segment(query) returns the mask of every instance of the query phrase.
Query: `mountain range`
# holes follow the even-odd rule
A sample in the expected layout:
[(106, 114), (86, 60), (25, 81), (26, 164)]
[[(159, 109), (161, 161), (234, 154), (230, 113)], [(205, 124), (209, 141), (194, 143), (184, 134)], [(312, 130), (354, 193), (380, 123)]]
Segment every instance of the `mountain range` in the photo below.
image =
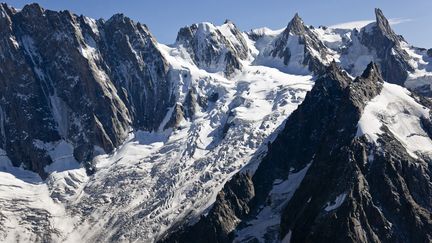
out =
[(432, 99), (432, 49), (411, 46), (402, 36), (396, 34), (380, 9), (375, 9), (376, 21), (365, 25), (345, 27), (307, 26), (297, 13), (282, 31), (263, 28), (243, 32), (230, 20), (219, 26), (205, 22), (180, 28), (174, 45), (159, 44), (146, 25), (134, 21), (122, 14), (117, 14), (106, 20), (97, 20), (65, 11), (46, 10), (37, 4), (28, 4), (20, 10), (0, 3), (0, 241), (8, 242), (432, 242)]

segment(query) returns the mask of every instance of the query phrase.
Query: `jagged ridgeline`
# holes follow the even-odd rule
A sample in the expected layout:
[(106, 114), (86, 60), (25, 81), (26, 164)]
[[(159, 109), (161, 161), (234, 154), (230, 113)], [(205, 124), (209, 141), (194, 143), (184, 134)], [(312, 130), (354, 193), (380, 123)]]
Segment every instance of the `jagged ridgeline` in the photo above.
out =
[(219, 26), (205, 22), (181, 28), (174, 43), (170, 45), (159, 44), (146, 26), (118, 13), (107, 20), (96, 20), (69, 12), (47, 10), (35, 3), (18, 10), (5, 4), (0, 4), (0, 242), (250, 242), (432, 242), (432, 186), (431, 182), (432, 128), (431, 117), (432, 50), (410, 46), (405, 39), (394, 32), (381, 10), (375, 9), (376, 21), (366, 25), (318, 27), (308, 26), (297, 13), (281, 31), (262, 28), (243, 32), (229, 19)]

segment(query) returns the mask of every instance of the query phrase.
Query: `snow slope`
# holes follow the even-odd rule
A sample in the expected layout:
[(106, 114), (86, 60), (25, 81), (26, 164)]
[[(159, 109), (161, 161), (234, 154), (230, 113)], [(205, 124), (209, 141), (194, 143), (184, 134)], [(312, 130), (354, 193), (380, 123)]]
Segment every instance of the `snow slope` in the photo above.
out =
[(383, 126), (387, 127), (392, 134), (403, 144), (409, 154), (415, 158), (419, 155), (430, 157), (432, 156), (432, 141), (429, 137), (424, 129), (421, 125), (420, 119), (429, 117), (430, 110), (420, 104), (412, 97), (410, 92), (404, 88), (394, 84), (384, 83), (383, 89), (381, 94), (368, 103), (358, 124), (357, 136), (366, 135), (372, 141), (377, 144), (379, 136), (385, 132), (382, 129)]
[[(65, 206), (55, 199), (50, 192), (48, 185), (50, 181), (54, 178), (60, 179), (62, 176), (54, 172), (47, 181), (42, 181), (37, 174), (20, 168), (13, 167), (10, 161), (3, 150), (0, 150), (0, 222), (3, 226), (0, 230), (0, 239), (4, 242), (33, 242), (38, 241), (41, 236), (52, 241), (62, 241), (62, 236), (71, 233), (73, 222), (73, 217), (66, 212)], [(72, 170), (67, 173), (81, 173), (85, 175), (85, 171), (74, 171)]]

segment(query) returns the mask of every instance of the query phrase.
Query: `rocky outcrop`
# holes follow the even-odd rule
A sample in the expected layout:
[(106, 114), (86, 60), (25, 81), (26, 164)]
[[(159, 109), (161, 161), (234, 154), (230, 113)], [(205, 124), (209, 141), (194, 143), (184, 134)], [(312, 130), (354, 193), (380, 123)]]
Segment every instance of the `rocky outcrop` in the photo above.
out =
[(181, 104), (177, 103), (172, 109), (171, 115), (167, 123), (164, 128), (165, 129), (171, 128), (175, 128), (179, 126), (181, 122), (185, 119), (184, 108)]
[(430, 57), (432, 57), (432, 48), (427, 50), (427, 55)]
[[(153, 130), (157, 128), (174, 99), (171, 95), (166, 62), (156, 47), (156, 43), (146, 27), (121, 15), (116, 15), (106, 22), (102, 20), (97, 21), (65, 11), (58, 12), (45, 10), (36, 4), (27, 5), (20, 11), (16, 11), (2, 3), (0, 22), (1, 26), (0, 49), (0, 98), (2, 129), (1, 148), (5, 150), (16, 166), (22, 165), (45, 176), (44, 167), (52, 162), (52, 158), (48, 155), (48, 150), (60, 140), (64, 140), (73, 145), (75, 159), (81, 162), (89, 162), (97, 151), (109, 152), (122, 143), (131, 129)], [(89, 171), (93, 170), (88, 166)]]
[(176, 41), (176, 45), (180, 45), (184, 47), (191, 56), (192, 60), (198, 67), (211, 72), (224, 72), (228, 77), (236, 71), (242, 68), (241, 60), (245, 60), (248, 57), (249, 49), (243, 35), (231, 21), (227, 21), (221, 26), (215, 26), (210, 23), (204, 23), (196, 24), (180, 29)]

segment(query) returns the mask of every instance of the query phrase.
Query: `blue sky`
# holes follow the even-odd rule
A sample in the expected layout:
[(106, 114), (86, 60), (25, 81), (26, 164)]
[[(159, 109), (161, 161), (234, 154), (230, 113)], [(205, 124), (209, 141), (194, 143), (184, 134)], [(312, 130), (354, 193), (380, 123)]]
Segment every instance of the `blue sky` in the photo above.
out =
[(283, 28), (297, 11), (306, 23), (316, 26), (321, 25), (329, 25), (353, 21), (374, 19), (374, 7), (380, 7), (388, 18), (401, 18), (407, 21), (394, 26), (395, 31), (403, 36), (412, 44), (422, 47), (432, 48), (432, 0), (299, 0), (295, 1), (289, 0), (219, 0), (215, 1), (183, 0), (179, 1), (167, 0), (148, 1), (144, 0), (38, 0), (32, 1), (22, 0), (2, 0), (15, 7), (20, 8), (27, 3), (37, 2), (47, 9), (60, 10), (68, 9), (76, 13), (95, 18), (108, 18), (116, 13), (123, 13), (135, 20), (148, 25), (152, 32), (161, 43), (173, 43), (179, 28), (193, 23), (206, 21), (221, 25), (226, 18), (235, 22), (238, 27), (243, 30), (265, 26), (275, 29)]

